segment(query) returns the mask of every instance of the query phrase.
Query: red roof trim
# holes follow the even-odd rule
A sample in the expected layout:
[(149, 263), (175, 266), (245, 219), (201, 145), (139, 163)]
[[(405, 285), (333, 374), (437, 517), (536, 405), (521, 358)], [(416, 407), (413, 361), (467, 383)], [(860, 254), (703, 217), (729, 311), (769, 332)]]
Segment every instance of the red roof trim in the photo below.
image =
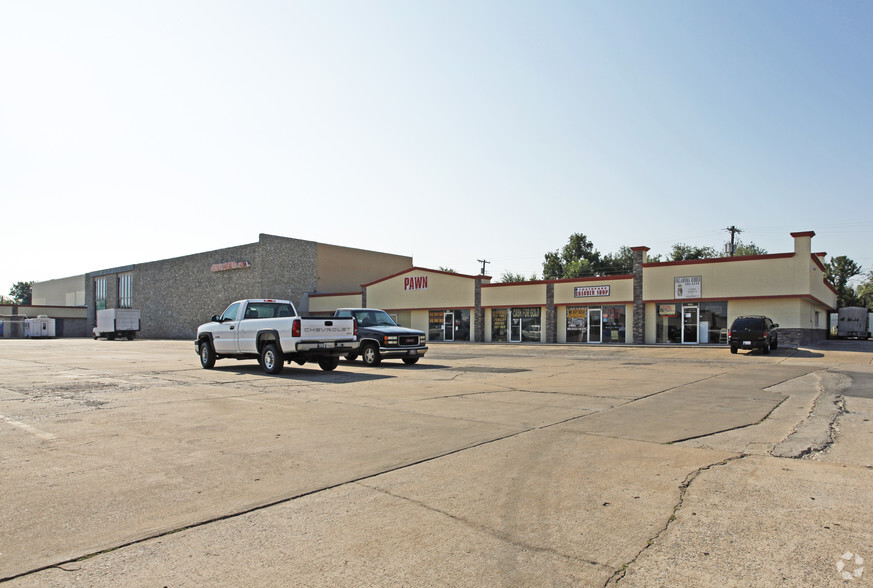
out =
[(803, 232), (793, 232), (789, 234), (794, 238), (803, 237), (811, 237), (815, 236), (815, 232), (813, 231), (807, 231)]

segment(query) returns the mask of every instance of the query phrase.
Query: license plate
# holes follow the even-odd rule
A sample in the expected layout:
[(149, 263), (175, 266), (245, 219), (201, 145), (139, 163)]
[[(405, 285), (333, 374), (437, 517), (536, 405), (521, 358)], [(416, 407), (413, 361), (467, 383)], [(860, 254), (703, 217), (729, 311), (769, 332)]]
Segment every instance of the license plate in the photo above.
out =
[(749, 346), (753, 343), (750, 341), (744, 341), (743, 344)]

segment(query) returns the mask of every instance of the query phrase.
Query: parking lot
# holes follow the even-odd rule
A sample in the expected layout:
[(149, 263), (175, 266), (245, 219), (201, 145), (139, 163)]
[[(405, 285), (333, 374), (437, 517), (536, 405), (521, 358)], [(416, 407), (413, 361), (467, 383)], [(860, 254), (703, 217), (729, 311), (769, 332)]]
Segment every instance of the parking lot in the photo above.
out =
[(815, 348), (779, 349), (768, 355), (710, 347), (435, 344), (417, 366), (386, 360), (378, 369), (344, 361), (333, 373), (291, 363), (280, 376), (266, 376), (254, 361), (219, 360), (214, 370), (201, 370), (192, 341), (0, 340), (0, 581), (12, 586), (223, 585), (378, 586), (556, 586), (751, 585), (832, 586), (869, 583), (873, 570), (864, 573), (864, 559), (873, 556), (873, 342), (827, 342)]

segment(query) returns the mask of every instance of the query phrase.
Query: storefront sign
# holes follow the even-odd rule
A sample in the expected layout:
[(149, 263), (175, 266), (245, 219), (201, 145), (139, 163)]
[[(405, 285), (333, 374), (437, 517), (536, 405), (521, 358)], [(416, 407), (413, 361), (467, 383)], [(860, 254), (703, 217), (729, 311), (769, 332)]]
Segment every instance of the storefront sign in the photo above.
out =
[(251, 263), (248, 261), (233, 261), (231, 262), (227, 262), (212, 264), (211, 269), (212, 272), (216, 272), (239, 269), (247, 268), (251, 266)]
[(677, 304), (658, 304), (658, 312), (659, 316), (666, 317), (673, 317), (677, 316)]
[(600, 285), (602, 286), (597, 286), (575, 287), (574, 292), (574, 297), (578, 298), (583, 297), (587, 297), (610, 296), (610, 285)]
[(702, 294), (702, 280), (701, 276), (691, 276), (687, 277), (678, 277), (674, 278), (674, 297), (677, 299), (690, 299), (701, 298)]
[(404, 284), (403, 288), (405, 291), (416, 290), (424, 290), (428, 288), (428, 276), (410, 276), (404, 278)]
[(538, 307), (529, 307), (527, 308), (511, 308), (511, 314), (513, 319), (520, 318), (540, 318), (541, 314), (541, 309)]

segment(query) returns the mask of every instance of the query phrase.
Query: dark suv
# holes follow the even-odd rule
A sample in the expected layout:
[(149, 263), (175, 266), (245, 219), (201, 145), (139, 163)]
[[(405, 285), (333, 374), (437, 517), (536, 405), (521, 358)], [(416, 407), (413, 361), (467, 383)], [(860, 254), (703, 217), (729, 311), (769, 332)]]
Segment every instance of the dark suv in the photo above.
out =
[(738, 349), (760, 349), (762, 353), (767, 354), (778, 347), (778, 337), (775, 329), (779, 326), (766, 316), (740, 316), (735, 319), (728, 332), (731, 353), (737, 353)]

